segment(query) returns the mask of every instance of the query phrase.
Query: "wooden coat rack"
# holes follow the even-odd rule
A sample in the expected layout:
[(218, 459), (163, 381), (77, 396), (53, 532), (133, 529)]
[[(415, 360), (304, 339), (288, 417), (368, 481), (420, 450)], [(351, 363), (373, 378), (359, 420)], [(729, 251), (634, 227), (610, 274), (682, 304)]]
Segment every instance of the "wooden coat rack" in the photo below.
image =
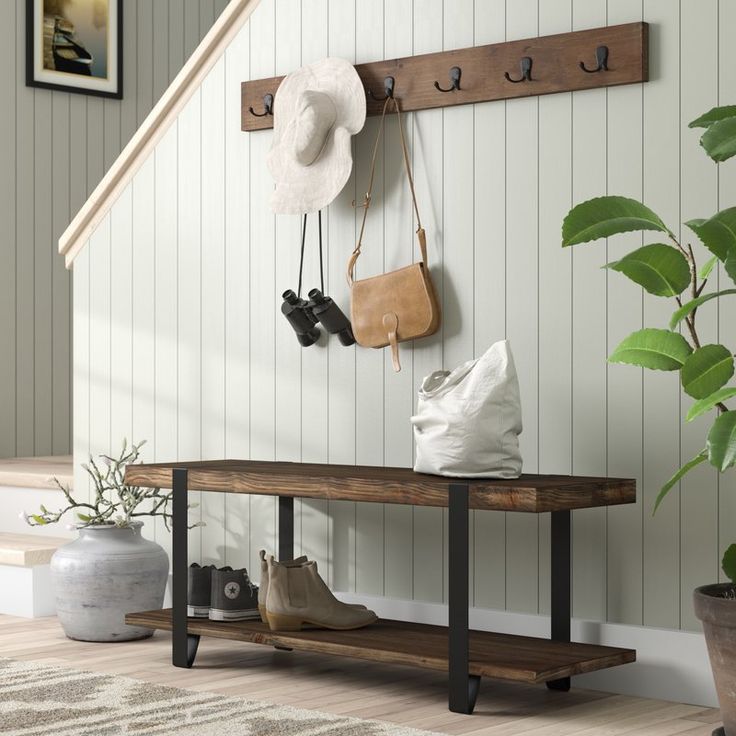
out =
[[(412, 111), (479, 102), (621, 85), (648, 81), (648, 23), (637, 22), (626, 24), (402, 58), (355, 65), (367, 91), (367, 115), (380, 114), (385, 95), (396, 95), (404, 111)], [(274, 96), (283, 76), (243, 82), (241, 89), (241, 119), (243, 132), (273, 127)]]

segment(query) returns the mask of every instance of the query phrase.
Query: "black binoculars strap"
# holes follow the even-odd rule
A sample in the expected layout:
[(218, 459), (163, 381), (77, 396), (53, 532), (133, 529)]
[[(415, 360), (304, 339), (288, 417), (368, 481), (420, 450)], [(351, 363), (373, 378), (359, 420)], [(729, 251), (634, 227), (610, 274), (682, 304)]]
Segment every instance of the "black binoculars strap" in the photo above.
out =
[[(297, 296), (301, 298), (304, 259), (306, 235), (307, 213), (305, 213), (303, 217), (300, 261)], [(325, 292), (324, 279), (323, 255), (322, 221), (321, 210), (318, 211), (319, 253), (320, 279), (320, 287), (323, 294)]]

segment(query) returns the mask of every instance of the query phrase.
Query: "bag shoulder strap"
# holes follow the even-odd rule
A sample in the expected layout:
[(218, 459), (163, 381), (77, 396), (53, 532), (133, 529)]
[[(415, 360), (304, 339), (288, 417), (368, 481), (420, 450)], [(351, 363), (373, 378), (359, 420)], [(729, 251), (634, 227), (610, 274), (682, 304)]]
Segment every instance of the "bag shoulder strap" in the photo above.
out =
[(387, 110), (392, 101), (397, 114), (399, 131), (405, 169), (407, 174), (417, 225), (417, 237), (423, 263), (427, 263), (426, 235), (421, 223), (417, 202), (414, 182), (409, 159), (409, 155), (404, 133), (400, 107), (398, 101), (392, 97), (387, 97), (383, 107), (379, 128), (374, 145), (372, 154), (368, 187), (363, 205), (363, 215), (357, 243), (348, 264), (347, 275), (348, 284), (352, 286), (353, 280), (355, 263), (360, 255), (367, 216), (370, 205), (378, 150), (383, 131)]

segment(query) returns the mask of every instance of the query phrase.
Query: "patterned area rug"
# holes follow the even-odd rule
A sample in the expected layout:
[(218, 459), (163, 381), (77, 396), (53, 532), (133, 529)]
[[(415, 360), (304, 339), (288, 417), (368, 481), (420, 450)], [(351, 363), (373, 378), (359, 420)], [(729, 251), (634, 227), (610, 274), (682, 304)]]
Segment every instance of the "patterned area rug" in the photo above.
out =
[(118, 676), (72, 670), (31, 662), (22, 662), (0, 658), (0, 733), (4, 736), (136, 736), (176, 734), (182, 736), (354, 736), (429, 736), (429, 732), (405, 728), (391, 724), (356, 719), (202, 692), (196, 692), (142, 682)]

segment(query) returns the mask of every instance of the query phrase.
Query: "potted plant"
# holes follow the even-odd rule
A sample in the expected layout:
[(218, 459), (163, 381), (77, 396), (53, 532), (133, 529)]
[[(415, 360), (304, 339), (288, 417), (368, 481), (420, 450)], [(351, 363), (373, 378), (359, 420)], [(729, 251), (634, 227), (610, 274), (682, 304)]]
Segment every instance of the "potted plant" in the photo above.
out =
[(78, 530), (80, 537), (56, 550), (51, 562), (51, 573), (56, 595), (57, 615), (68, 638), (85, 641), (122, 641), (145, 638), (154, 634), (152, 629), (128, 626), (123, 622), (127, 612), (158, 609), (162, 607), (169, 569), (168, 555), (160, 545), (141, 536), (142, 517), (162, 517), (167, 530), (171, 519), (170, 506), (172, 493), (156, 488), (141, 488), (127, 485), (124, 480), (125, 466), (138, 460), (143, 442), (129, 446), (124, 439), (121, 452), (117, 458), (101, 454), (97, 461), (91, 457), (83, 467), (92, 479), (93, 491), (91, 501), (83, 501), (73, 495), (70, 489), (54, 479), (66, 500), (66, 507), (53, 513), (42, 505), (36, 514), (20, 514), (30, 526), (38, 526), (57, 523), (70, 511), (78, 521), (69, 527)]
[[(697, 310), (708, 302), (736, 294), (736, 288), (704, 292), (713, 270), (718, 264), (736, 284), (736, 207), (727, 208), (706, 219), (695, 219), (685, 223), (709, 252), (709, 258), (699, 268), (693, 246), (680, 241), (659, 216), (641, 202), (620, 196), (604, 196), (584, 202), (574, 207), (565, 218), (562, 226), (563, 248), (631, 231), (650, 231), (657, 234), (653, 242), (637, 249), (605, 267), (623, 274), (654, 296), (675, 299), (676, 305), (668, 326), (643, 328), (626, 337), (609, 356), (609, 362), (630, 364), (651, 370), (679, 371), (682, 390), (695, 400), (686, 417), (687, 422), (713, 411), (715, 418), (704, 440), (703, 449), (674, 473), (661, 489), (655, 502), (654, 511), (680, 479), (697, 466), (707, 462), (723, 473), (736, 464), (736, 409), (730, 409), (726, 402), (736, 397), (736, 387), (727, 386), (734, 373), (734, 358), (731, 349), (721, 344), (701, 344), (696, 325)], [(734, 543), (723, 556), (723, 570), (731, 582), (701, 586), (694, 593), (695, 612), (703, 625), (725, 728), (713, 732), (736, 736), (736, 547)], [(700, 144), (714, 161), (721, 162), (736, 155), (736, 106), (716, 107), (689, 124), (691, 128), (705, 128)]]

